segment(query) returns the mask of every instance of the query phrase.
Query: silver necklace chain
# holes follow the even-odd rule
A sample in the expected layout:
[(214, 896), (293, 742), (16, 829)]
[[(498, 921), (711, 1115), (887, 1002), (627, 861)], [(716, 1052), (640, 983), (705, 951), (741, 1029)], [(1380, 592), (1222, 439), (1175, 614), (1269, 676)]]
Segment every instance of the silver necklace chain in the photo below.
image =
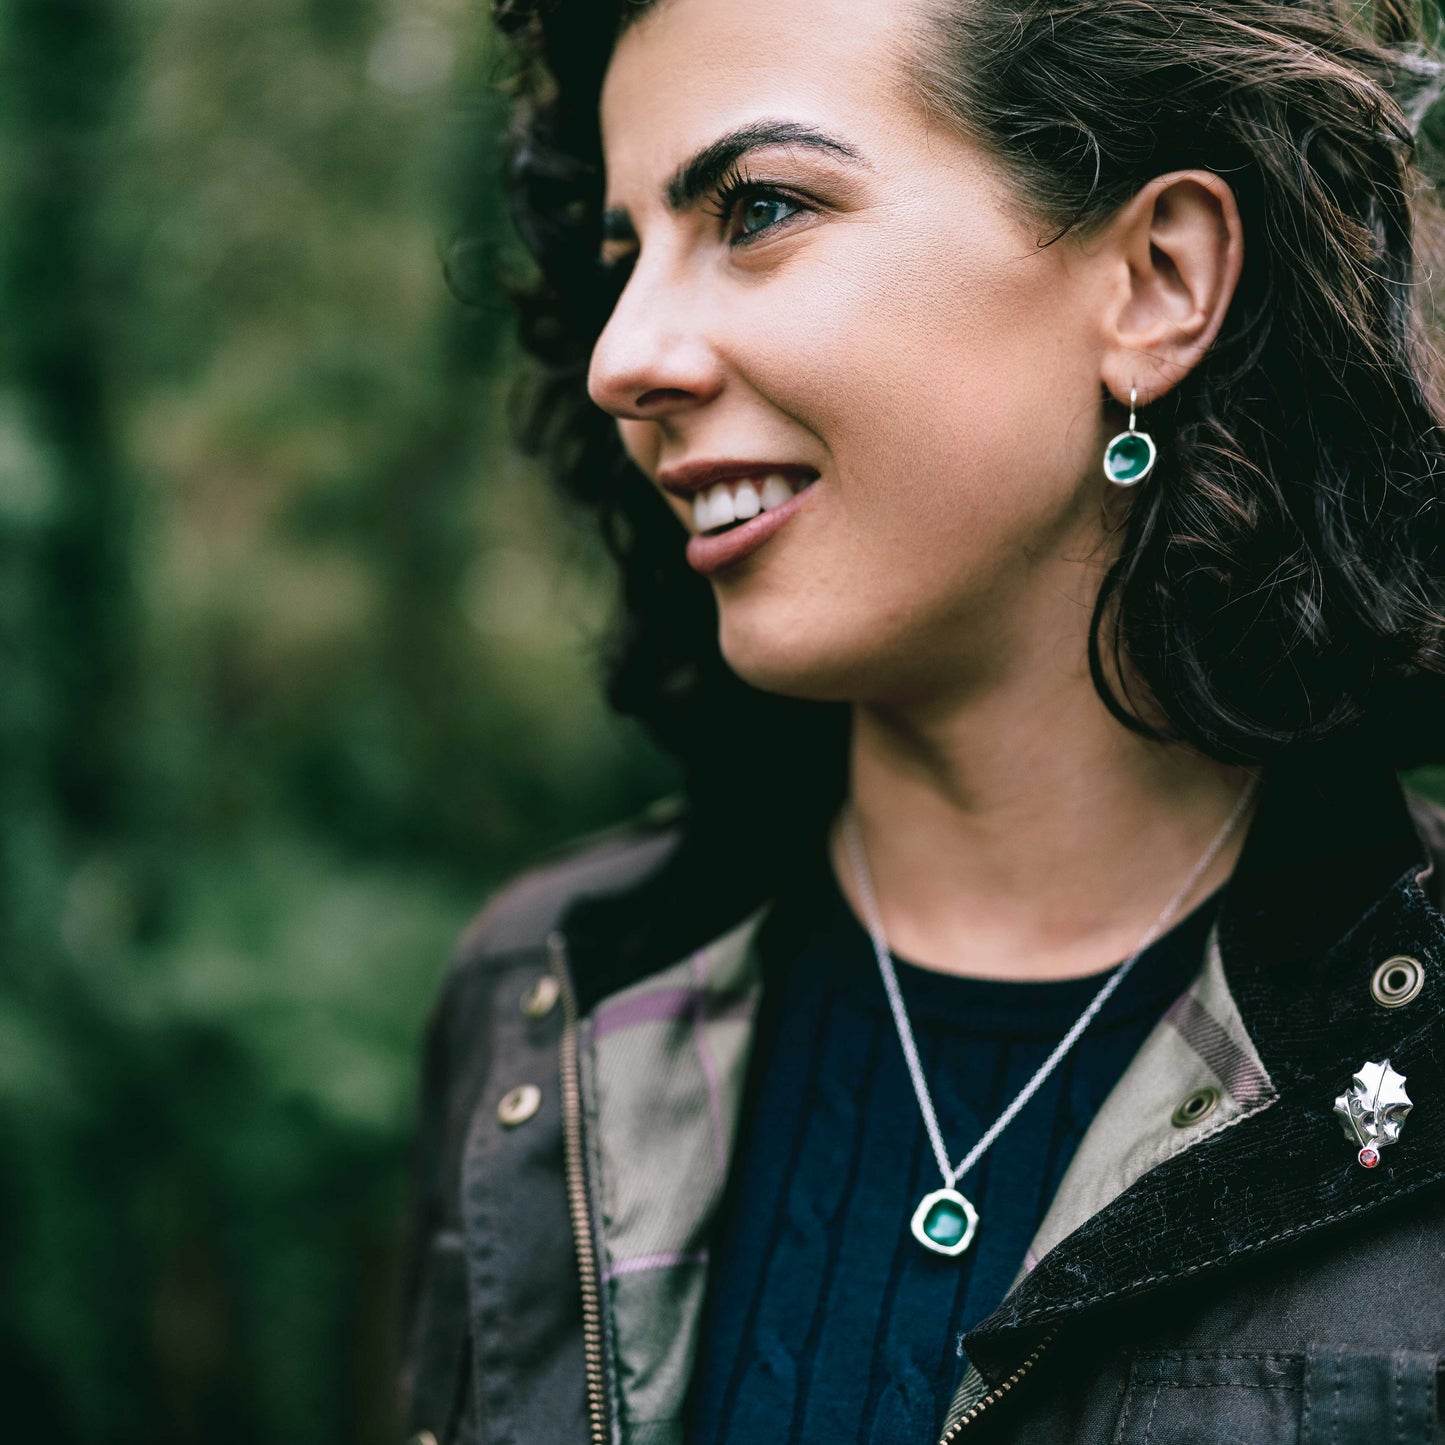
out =
[(1045, 1061), (987, 1131), (955, 1167), (950, 1164), (883, 929), (855, 813), (850, 803), (843, 821), (853, 875), (916, 1096), (940, 1172), (949, 1189), (971, 1169), (1039, 1089), (1120, 986), (1147, 948), (1160, 936), (1236, 830), (1256, 789), (1257, 779), (1251, 777), (1229, 817), (1189, 875), (1144, 934), (1129, 958), (1115, 969)]

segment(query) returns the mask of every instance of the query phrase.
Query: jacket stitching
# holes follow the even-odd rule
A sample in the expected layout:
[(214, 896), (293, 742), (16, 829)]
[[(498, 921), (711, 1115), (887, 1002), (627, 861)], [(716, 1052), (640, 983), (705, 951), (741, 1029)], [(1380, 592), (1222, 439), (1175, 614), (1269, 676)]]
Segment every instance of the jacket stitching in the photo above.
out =
[(1404, 1445), (1405, 1440), (1403, 1416), (1404, 1393), (1403, 1388), (1403, 1379), (1405, 1360), (1402, 1352), (1396, 1352), (1394, 1378), (1395, 1410), (1395, 1436), (1400, 1445)]
[(1339, 1434), (1339, 1425), (1342, 1385), (1343, 1365), (1343, 1347), (1337, 1346), (1335, 1352), (1335, 1370), (1331, 1438), (1332, 1445), (1337, 1445)]
[(1143, 1445), (1148, 1445), (1152, 1436), (1153, 1423), (1161, 1392), (1156, 1388), (1153, 1394), (1148, 1415), (1146, 1420), (1143, 1441)]
[(1274, 1391), (1299, 1392), (1303, 1387), (1299, 1385), (1287, 1383), (1260, 1383), (1225, 1380), (1221, 1381), (1150, 1381), (1148, 1387), (1157, 1391), (1167, 1389), (1248, 1389)]
[(1135, 1360), (1163, 1360), (1180, 1361), (1206, 1358), (1210, 1360), (1230, 1360), (1256, 1362), (1292, 1362), (1299, 1358), (1298, 1352), (1288, 1351), (1233, 1351), (1167, 1350), (1163, 1351), (1142, 1351), (1135, 1356)]
[[(1083, 1308), (1147, 1286), (1218, 1267), (1219, 1260), (1185, 1266), (1183, 1270), (1156, 1273), (1131, 1282), (1123, 1288), (1101, 1291), (1072, 1300), (1069, 1308)], [(1253, 1253), (1294, 1236), (1367, 1210), (1375, 1209), (1397, 1196), (1391, 1196), (1363, 1201), (1344, 1210), (1323, 1216), (1259, 1240), (1241, 1253)], [(1017, 1315), (1014, 1325), (1022, 1325), (1057, 1312), (1047, 1306)], [(1434, 1181), (1427, 1179), (1419, 1182), (1419, 1187)], [(1250, 1115), (1242, 1115), (1236, 1123)]]
[[(1301, 1440), (1307, 1445), (1311, 1440), (1311, 1421), (1314, 1399), (1314, 1389), (1306, 1388), (1303, 1395), (1301, 1426)], [(1305, 1366), (1306, 1372), (1305, 1379), (1307, 1387), (1310, 1383), (1309, 1373), (1310, 1363), (1307, 1355)]]
[(1136, 1182), (1154, 1169), (1174, 1158), (1202, 1145), (1206, 1142), (1276, 1103), (1280, 1096), (1272, 1087), (1270, 1092), (1261, 1100), (1238, 1114), (1220, 1120), (1185, 1137), (1180, 1137), (1180, 1131), (1171, 1127), (1170, 1135), (1165, 1136), (1163, 1148), (1149, 1157), (1151, 1162), (1136, 1178)]
[[(1196, 1134), (1186, 1148), (1199, 1147), (1215, 1137), (1271, 1107), (1279, 1101), (1280, 1095), (1276, 1092), (1250, 1109), (1211, 1127), (1210, 1132)], [(1016, 1315), (1014, 1323), (1021, 1325), (1047, 1315), (1051, 1312), (1047, 1306)], [(1109, 1298), (1121, 1291), (1109, 1291), (1075, 1301), (1080, 1307)], [(1152, 1276), (1135, 1283), (1139, 1286), (1147, 1285), (1175, 1276), (1171, 1273)], [(1157, 1160), (1134, 1180), (1136, 1184), (1155, 1168), (1166, 1162), (1174, 1155)], [(1190, 1266), (1189, 1272), (1194, 1272), (1207, 1266)], [(1090, 1221), (1086, 1220), (1078, 1227), (1083, 1228)], [(1061, 1239), (1053, 1248), (1065, 1242)], [(1098, 1210), (1089, 1219), (1096, 1218)], [(1302, 1229), (1314, 1226), (1301, 1226)], [(1266, 1244), (1274, 1241), (1267, 1239)]]
[(1138, 1392), (1125, 1390), (1124, 1401), (1114, 1437), (1115, 1445), (1121, 1445), (1126, 1439), (1126, 1431)]

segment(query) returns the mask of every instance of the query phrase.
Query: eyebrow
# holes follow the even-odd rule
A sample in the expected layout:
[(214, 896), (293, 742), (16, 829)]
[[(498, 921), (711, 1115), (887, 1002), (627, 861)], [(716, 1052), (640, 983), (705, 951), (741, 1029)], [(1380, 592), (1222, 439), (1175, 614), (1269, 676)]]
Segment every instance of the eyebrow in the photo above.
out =
[[(679, 213), (716, 189), (732, 168), (747, 153), (764, 147), (785, 146), (811, 148), (864, 167), (867, 163), (859, 152), (847, 143), (809, 125), (793, 121), (759, 120), (726, 133), (694, 153), (675, 170), (663, 190), (668, 207)], [(603, 238), (609, 240), (636, 240), (629, 213), (622, 209), (608, 209), (602, 217)]]

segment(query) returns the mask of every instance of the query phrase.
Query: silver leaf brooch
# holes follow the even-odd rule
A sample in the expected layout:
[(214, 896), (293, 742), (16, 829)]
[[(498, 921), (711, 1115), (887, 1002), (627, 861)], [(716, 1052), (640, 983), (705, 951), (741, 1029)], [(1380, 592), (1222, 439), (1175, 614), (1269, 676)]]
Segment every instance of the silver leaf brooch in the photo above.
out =
[(1352, 1086), (1335, 1100), (1334, 1111), (1346, 1136), (1358, 1146), (1358, 1161), (1365, 1169), (1378, 1166), (1381, 1148), (1397, 1141), (1413, 1104), (1405, 1090), (1405, 1077), (1392, 1068), (1387, 1058), (1383, 1063), (1366, 1062), (1355, 1072)]

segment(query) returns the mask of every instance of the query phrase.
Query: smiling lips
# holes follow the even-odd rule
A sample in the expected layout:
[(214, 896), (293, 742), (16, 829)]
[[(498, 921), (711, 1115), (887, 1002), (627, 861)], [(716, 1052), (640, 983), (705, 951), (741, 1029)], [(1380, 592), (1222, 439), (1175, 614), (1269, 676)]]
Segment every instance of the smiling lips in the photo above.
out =
[(782, 506), (807, 484), (807, 479), (800, 477), (790, 479), (781, 472), (772, 472), (760, 477), (745, 477), (730, 481), (720, 481), (693, 496), (693, 522), (695, 530), (701, 534), (711, 533), (735, 523), (749, 520), (760, 513)]
[(818, 477), (816, 469), (798, 464), (755, 461), (697, 461), (659, 470), (658, 481), (665, 490), (691, 504), (694, 533), (685, 549), (690, 566), (708, 576), (750, 554), (800, 508), (800, 499)]

